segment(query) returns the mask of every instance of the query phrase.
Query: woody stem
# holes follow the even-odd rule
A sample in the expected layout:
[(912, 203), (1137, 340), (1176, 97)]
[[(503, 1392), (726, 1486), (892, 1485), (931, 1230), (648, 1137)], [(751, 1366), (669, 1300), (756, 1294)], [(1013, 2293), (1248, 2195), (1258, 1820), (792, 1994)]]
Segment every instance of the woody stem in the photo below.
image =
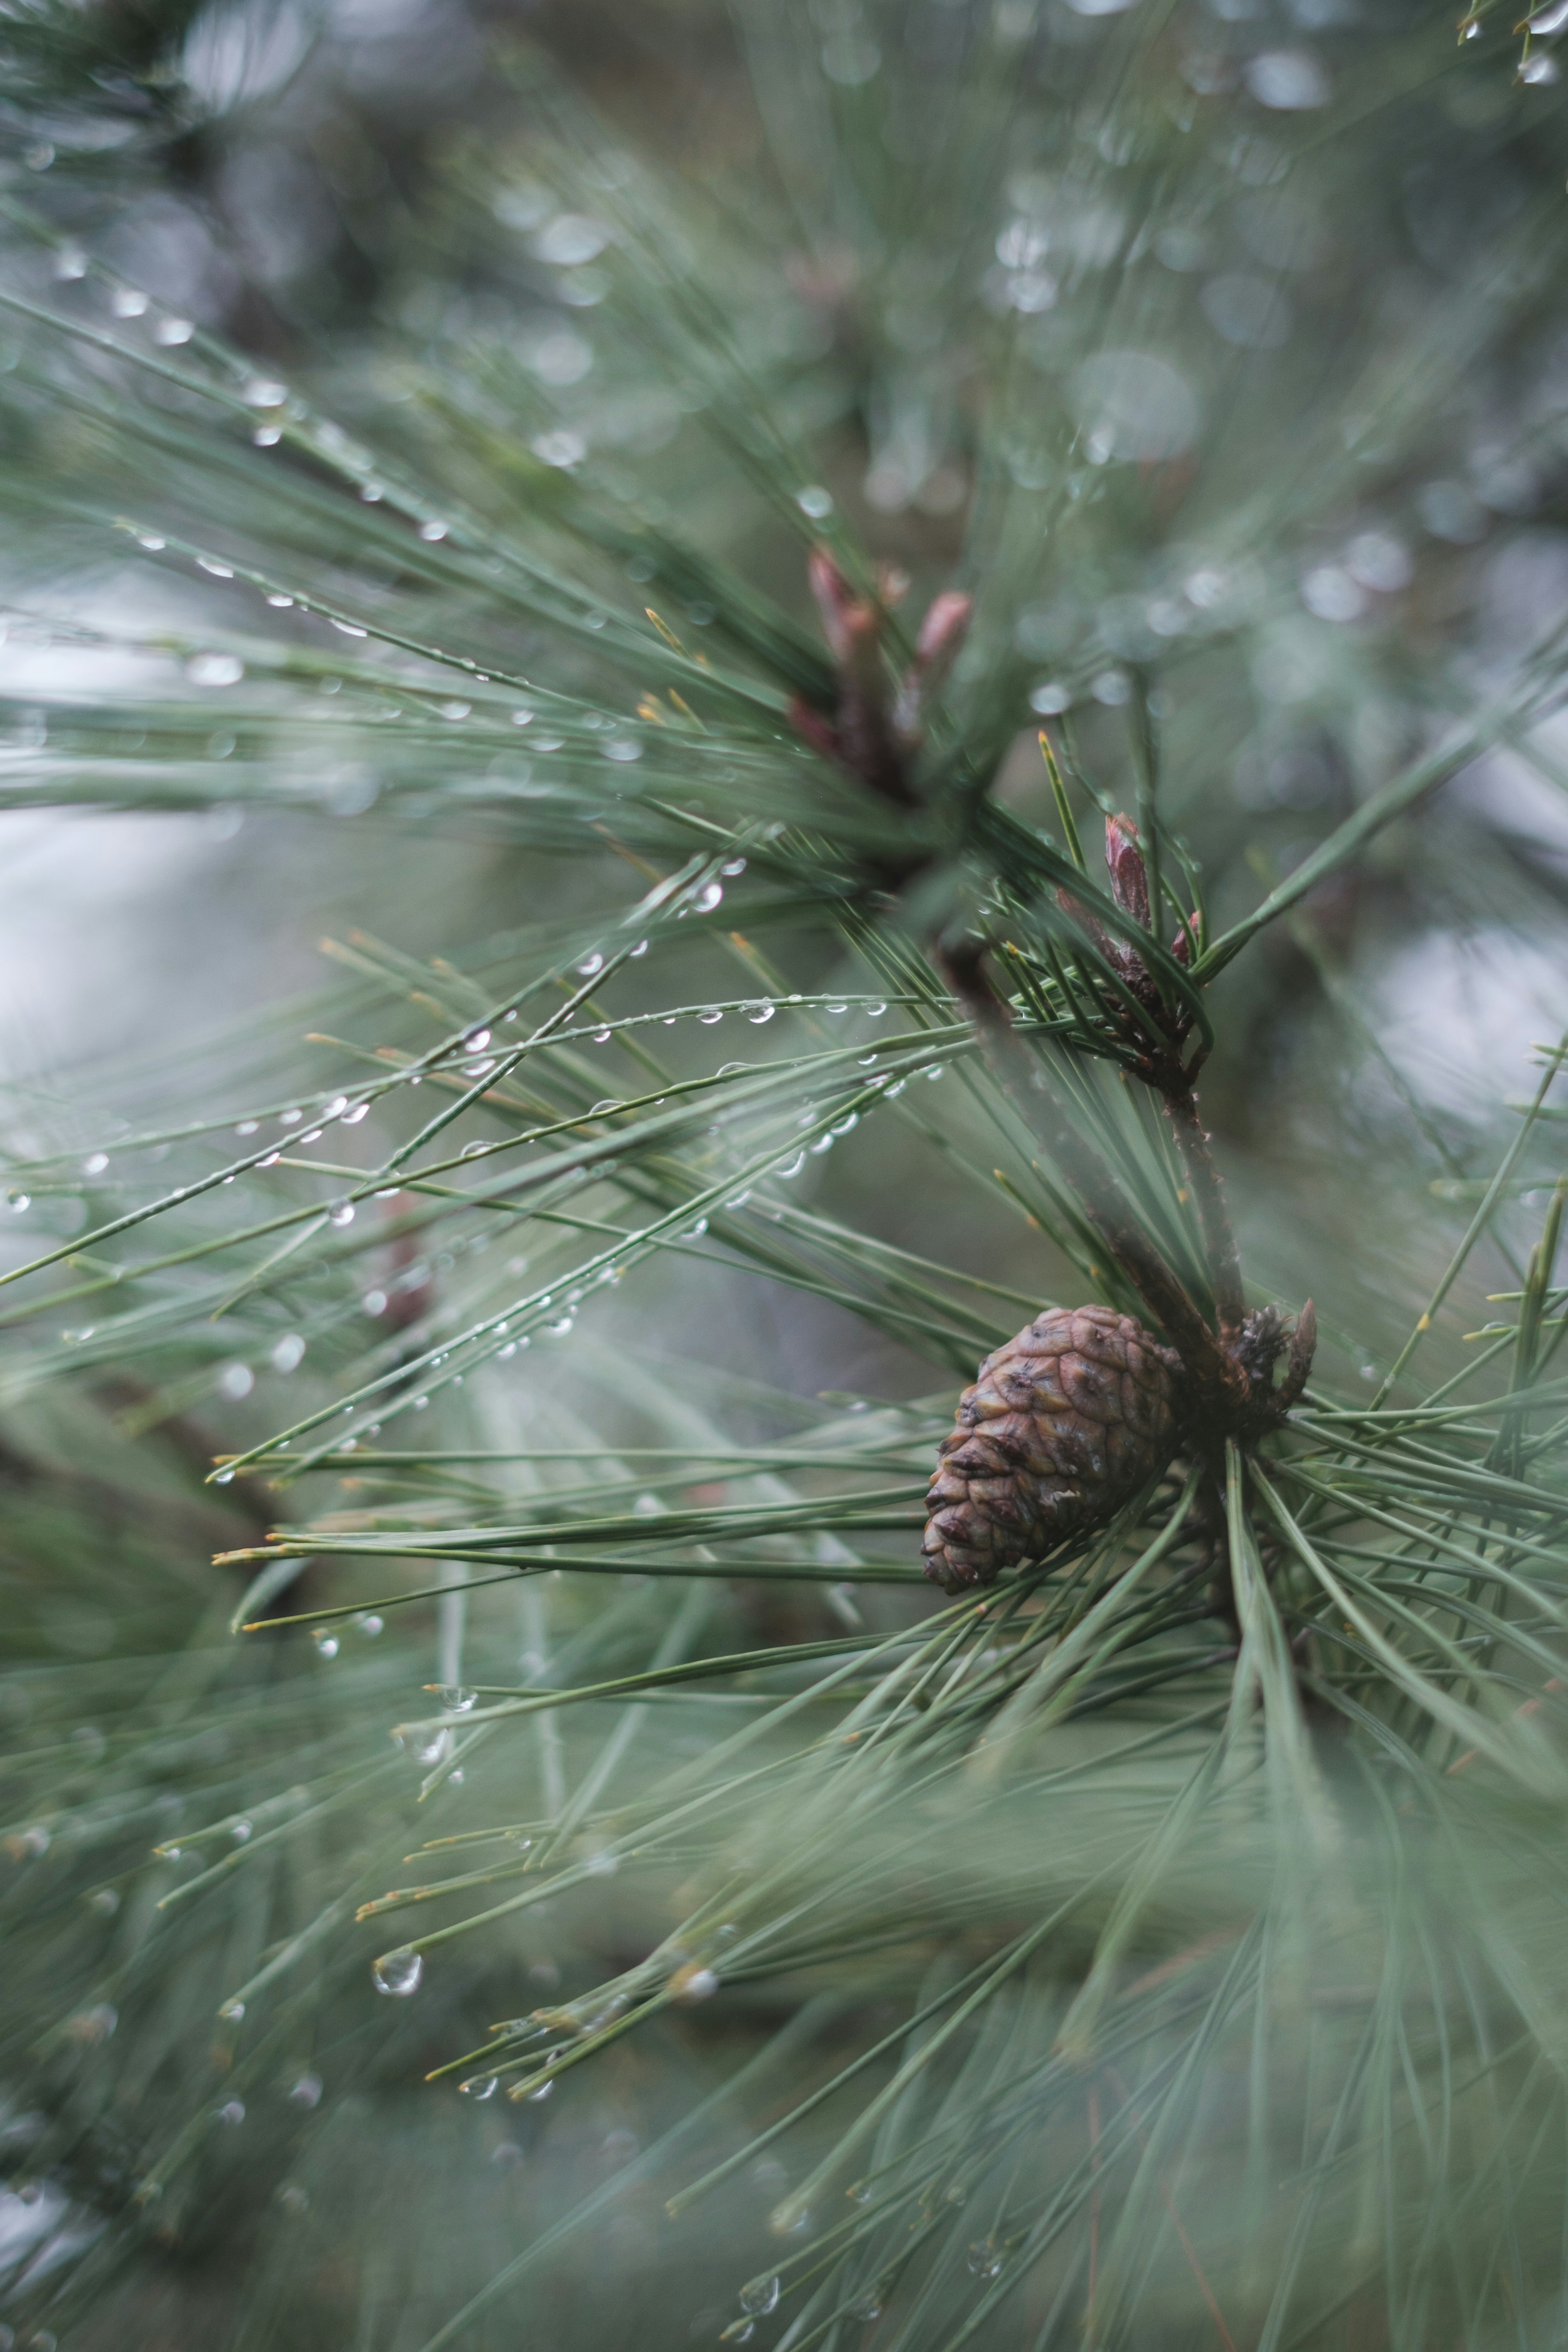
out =
[(1231, 1340), (1239, 1329), (1246, 1311), (1240, 1262), (1222, 1179), (1199, 1115), (1195, 1095), (1190, 1085), (1159, 1090), (1198, 1215), (1223, 1340)]
[(936, 957), (953, 992), (973, 1022), (994, 1076), (1029, 1128), (1038, 1135), (1077, 1193), (1085, 1213), (1155, 1319), (1167, 1331), (1196, 1384), (1218, 1405), (1235, 1386), (1232, 1369), (1214, 1334), (1175, 1276), (1137, 1225), (1117, 1210), (1118, 1184), (1099, 1153), (1076, 1131), (1038, 1063), (1026, 1056), (1016, 1037), (1008, 1007), (994, 990), (983, 966), (983, 950), (972, 942), (952, 949), (939, 946)]

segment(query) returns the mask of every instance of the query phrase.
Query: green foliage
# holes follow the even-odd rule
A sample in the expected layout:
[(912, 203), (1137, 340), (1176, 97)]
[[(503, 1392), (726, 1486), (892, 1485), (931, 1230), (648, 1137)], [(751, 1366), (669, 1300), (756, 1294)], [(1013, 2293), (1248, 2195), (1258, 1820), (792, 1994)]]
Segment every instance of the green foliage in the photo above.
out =
[[(1549, 793), (1568, 646), (1556, 604), (1500, 633), (1469, 547), (1492, 516), (1561, 503), (1561, 198), (1551, 99), (1415, 17), (1280, 47), (1152, 7), (1037, 28), (1028, 8), (888, 8), (857, 16), (740, 9), (773, 163), (682, 184), (633, 162), (535, 55), (506, 51), (507, 125), (454, 141), (444, 187), (374, 317), (275, 365), (78, 246), (90, 172), (7, 199), (0, 416), (23, 673), (0, 689), (6, 792), (18, 805), (263, 812), (358, 839), (368, 873), (411, 831), (489, 844), (516, 917), (443, 941), (336, 938), (320, 992), (104, 1082), (105, 1104), (16, 1098), (5, 1152), (18, 1246), (5, 1267), (8, 2025), (6, 2324), (86, 2343), (116, 2299), (153, 2319), (163, 2263), (225, 2252), (248, 2282), (221, 2341), (407, 2346), (613, 2340), (607, 2278), (658, 2273), (638, 2340), (880, 2347), (1553, 2343), (1563, 2306), (1563, 1638), (1568, 1576), (1558, 1076), (1564, 1046), (1542, 1043), (1531, 1102), (1445, 1121), (1402, 1069), (1335, 908), (1377, 900), (1384, 923), (1562, 935), (1552, 844), (1464, 784), (1500, 747)], [(1151, 1313), (1114, 1227), (1213, 1319), (1213, 1237), (1140, 1074), (1151, 1029), (1127, 948), (1216, 1099), (1247, 1105), (1294, 1053), (1290, 987), (1321, 973), (1338, 1073), (1394, 1072), (1363, 1128), (1336, 1076), (1297, 1152), (1256, 1153), (1242, 1206), (1250, 1304), (1323, 1302), (1325, 1345), (1308, 1398), (1259, 1445), (1184, 1453), (1121, 1512), (980, 1591), (939, 1599), (918, 1570), (925, 1478), (975, 1363), (1049, 1300)], [(917, 651), (882, 559), (975, 600), (964, 652), (909, 735), (902, 798), (822, 748), (846, 692), (803, 594), (813, 549), (866, 604), (887, 698)], [(1139, 811), (1155, 925), (1098, 878), (1100, 818)], [(12, 11), (46, 102), (99, 19)], [(1525, 189), (1503, 225), (1472, 234), (1423, 180), (1459, 143), (1458, 183)], [(1005, 1037), (953, 980), (984, 953)], [(1336, 1213), (1296, 1234), (1312, 1150)], [(1476, 457), (1497, 375), (1525, 389)]]

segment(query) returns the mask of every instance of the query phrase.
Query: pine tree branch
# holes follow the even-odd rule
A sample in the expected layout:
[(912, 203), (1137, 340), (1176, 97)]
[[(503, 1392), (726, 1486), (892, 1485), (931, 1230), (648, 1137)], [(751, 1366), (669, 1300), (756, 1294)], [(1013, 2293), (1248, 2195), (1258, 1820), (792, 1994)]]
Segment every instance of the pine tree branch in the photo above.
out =
[(1114, 1175), (1098, 1151), (1078, 1132), (1038, 1062), (1026, 1056), (1016, 1035), (1009, 1009), (990, 982), (978, 942), (939, 943), (935, 959), (974, 1027), (991, 1072), (1011, 1102), (1062, 1168), (1097, 1231), (1159, 1325), (1166, 1330), (1203, 1395), (1216, 1406), (1237, 1393), (1237, 1372), (1184, 1286), (1133, 1220), (1113, 1206), (1120, 1192)]

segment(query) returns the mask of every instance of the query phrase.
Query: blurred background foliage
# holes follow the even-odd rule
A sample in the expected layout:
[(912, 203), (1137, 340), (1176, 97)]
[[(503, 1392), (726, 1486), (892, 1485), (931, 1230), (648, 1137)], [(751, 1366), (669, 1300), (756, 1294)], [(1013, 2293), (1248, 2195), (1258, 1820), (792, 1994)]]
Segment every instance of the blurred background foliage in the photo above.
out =
[[(12, 1), (0, 11), (0, 779), (5, 808), (4, 1813), (0, 2322), (18, 2346), (797, 2346), (1557, 2344), (1563, 2329), (1563, 1487), (1553, 1041), (1563, 1034), (1568, 310), (1556, 11), (1449, 19), (1394, 0), (541, 0)], [(1316, 1298), (1323, 1334), (1311, 1402), (1266, 1476), (1229, 1493), (1242, 1625), (1214, 1600), (1181, 1466), (1126, 1515), (993, 1595), (942, 1604), (918, 1571), (924, 1476), (978, 1360), (1045, 1304), (1131, 1296), (926, 952), (967, 924), (1016, 950), (1020, 1022), (1158, 1247), (1203, 1283), (1189, 1202), (1069, 999), (1104, 976), (1054, 910), (1068, 836), (1037, 740), (1047, 730), (1089, 857), (1100, 810), (1158, 803), (1172, 874), (1201, 877), (1214, 1051), (1203, 1080), (1257, 1300)], [(823, 545), (858, 584), (902, 569), (891, 643), (945, 590), (973, 597), (973, 625), (892, 809), (809, 741), (837, 688), (805, 571)]]

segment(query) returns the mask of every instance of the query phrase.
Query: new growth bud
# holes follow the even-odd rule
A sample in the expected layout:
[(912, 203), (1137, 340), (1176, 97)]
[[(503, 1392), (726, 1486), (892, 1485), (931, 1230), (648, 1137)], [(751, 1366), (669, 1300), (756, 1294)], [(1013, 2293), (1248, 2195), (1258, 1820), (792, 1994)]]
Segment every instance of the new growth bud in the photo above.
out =
[(1146, 869), (1136, 824), (1124, 814), (1114, 814), (1106, 819), (1106, 859), (1110, 872), (1111, 891), (1118, 906), (1146, 928), (1151, 917)]
[(858, 593), (826, 549), (817, 548), (810, 555), (807, 573), (838, 682), (837, 709), (831, 717), (796, 698), (791, 709), (792, 722), (804, 740), (889, 798), (909, 804), (916, 799), (907, 767), (921, 743), (928, 704), (958, 655), (969, 625), (973, 599), (957, 592), (944, 592), (932, 601), (917, 635), (914, 657), (895, 684), (885, 653), (887, 618), (908, 591), (908, 576), (890, 564), (879, 567), (874, 595)]

